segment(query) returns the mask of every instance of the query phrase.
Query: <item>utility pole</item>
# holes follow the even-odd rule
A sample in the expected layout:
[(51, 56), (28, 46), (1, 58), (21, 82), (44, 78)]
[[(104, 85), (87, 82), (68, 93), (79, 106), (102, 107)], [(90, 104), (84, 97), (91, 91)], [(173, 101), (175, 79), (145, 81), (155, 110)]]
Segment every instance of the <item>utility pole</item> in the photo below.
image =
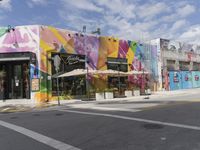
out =
[(58, 105), (60, 105), (60, 101), (59, 96), (60, 95), (59, 92), (59, 84), (58, 73), (61, 59), (59, 56), (60, 55), (55, 55), (53, 61), (54, 59), (54, 64), (57, 75), (57, 91), (58, 101)]

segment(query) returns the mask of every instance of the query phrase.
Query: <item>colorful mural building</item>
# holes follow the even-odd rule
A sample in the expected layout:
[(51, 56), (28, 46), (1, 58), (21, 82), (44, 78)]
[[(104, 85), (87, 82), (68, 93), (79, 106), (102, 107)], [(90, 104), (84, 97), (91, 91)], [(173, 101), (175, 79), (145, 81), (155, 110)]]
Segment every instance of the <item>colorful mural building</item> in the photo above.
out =
[(152, 44), (156, 44), (157, 45), (158, 57), (158, 70), (159, 74), (158, 79), (162, 86), (161, 88), (165, 90), (175, 90), (182, 89), (195, 88), (200, 87), (200, 78), (199, 80), (200, 74), (200, 45), (191, 44), (165, 39), (157, 39), (151, 41)]
[[(157, 45), (149, 43), (143, 43), (132, 40), (133, 41), (119, 39), (114, 37), (104, 36), (100, 36), (71, 31), (62, 29), (58, 29), (50, 26), (31, 25), (29, 26), (19, 26), (13, 27), (9, 26), (0, 28), (0, 99), (31, 99), (37, 102), (43, 102), (55, 100), (59, 97), (63, 99), (85, 96), (92, 93), (99, 91), (116, 90), (116, 95), (124, 95), (124, 91), (127, 90), (139, 89), (144, 90), (148, 88), (152, 90), (159, 90), (162, 86), (163, 79), (162, 79), (160, 63), (160, 55)], [(137, 74), (124, 76), (118, 75), (113, 76), (105, 74), (90, 74), (90, 70), (113, 70), (125, 72), (135, 71), (141, 73)], [(86, 75), (72, 76), (57, 78), (59, 76), (76, 69), (82, 69), (88, 71)], [(161, 63), (169, 61), (165, 59), (166, 60)], [(197, 76), (195, 73), (191, 75)], [(194, 61), (193, 65), (196, 65)], [(199, 85), (195, 83), (197, 87)], [(194, 59), (192, 54), (192, 59)]]

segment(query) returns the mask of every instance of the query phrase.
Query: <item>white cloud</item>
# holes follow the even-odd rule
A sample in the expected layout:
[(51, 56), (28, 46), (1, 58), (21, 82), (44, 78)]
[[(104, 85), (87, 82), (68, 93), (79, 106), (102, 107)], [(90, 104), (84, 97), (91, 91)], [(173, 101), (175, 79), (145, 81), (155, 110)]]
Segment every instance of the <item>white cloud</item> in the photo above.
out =
[(131, 3), (125, 0), (99, 0), (101, 1), (97, 1), (96, 3), (101, 6), (106, 8), (105, 13), (105, 14), (110, 15), (119, 15), (125, 18), (130, 18), (128, 19), (135, 18), (136, 16), (136, 5), (133, 3)]
[(192, 26), (185, 32), (180, 35), (179, 38), (181, 40), (192, 43), (200, 44), (200, 24), (198, 24), (193, 26)]
[(137, 15), (141, 18), (144, 18), (148, 20), (153, 18), (165, 12), (168, 12), (170, 9), (167, 4), (166, 4), (162, 2), (157, 2), (159, 3), (145, 4), (139, 7), (139, 11), (137, 11)]
[(97, 27), (100, 27), (104, 35), (116, 36), (120, 38), (126, 39), (137, 40), (142, 40), (156, 38), (161, 37), (166, 38), (170, 38), (174, 39), (179, 37), (182, 31), (185, 31), (186, 27), (188, 28), (191, 23), (186, 18), (196, 12), (195, 6), (191, 3), (186, 1), (176, 2), (172, 2), (164, 1), (160, 2), (157, 0), (152, 0), (149, 2), (143, 3), (139, 0), (101, 0), (97, 1), (93, 0), (75, 0), (71, 1), (65, 0), (61, 0), (62, 6), (58, 11), (60, 16), (64, 22), (67, 22), (67, 27), (80, 31), (83, 25), (86, 25), (88, 33), (93, 30)]
[[(87, 26), (87, 30), (88, 32), (94, 30), (97, 26), (99, 27), (101, 26), (102, 28), (102, 24), (104, 24), (100, 22), (102, 21), (98, 21), (98, 24), (96, 20), (88, 18), (86, 18), (83, 16), (82, 16), (81, 12), (77, 10), (73, 10), (73, 14), (75, 15), (67, 15), (65, 9), (61, 9), (63, 10), (59, 10), (58, 13), (61, 18), (62, 22), (64, 22), (66, 25), (67, 26), (73, 29), (73, 30), (80, 31), (81, 31), (83, 26), (85, 25)], [(71, 14), (71, 10), (70, 12), (68, 8), (68, 13)]]
[(187, 25), (187, 21), (185, 20), (179, 20), (177, 21), (176, 21), (173, 25), (171, 29), (171, 31), (175, 31)]
[(133, 26), (133, 27), (138, 29), (142, 31), (148, 31), (155, 27), (158, 23), (158, 22), (154, 20), (154, 21), (140, 22), (135, 23)]
[[(172, 8), (171, 7), (172, 12), (167, 15), (165, 15), (159, 20), (166, 22), (172, 22), (182, 18), (185, 18), (194, 13), (195, 13), (196, 9), (195, 6), (187, 4), (186, 4), (182, 2), (183, 3), (178, 4), (180, 3), (176, 3), (176, 5), (175, 6), (171, 6)], [(186, 5), (183, 5), (184, 4)]]
[(9, 0), (2, 0), (4, 1), (0, 1), (0, 9), (5, 9), (3, 10), (11, 11), (12, 10), (11, 1)]
[(178, 9), (177, 12), (178, 16), (185, 17), (189, 16), (190, 15), (195, 12), (196, 8), (194, 6), (187, 4), (188, 5), (184, 6), (183, 7)]
[(43, 6), (48, 4), (50, 2), (47, 0), (29, 0), (28, 2), (27, 0), (27, 5), (31, 8), (32, 8), (36, 5), (43, 5)]
[(103, 11), (103, 9), (95, 5), (92, 1), (88, 0), (61, 0), (63, 1), (65, 6), (70, 7), (66, 5), (70, 5), (76, 7), (78, 9), (86, 10), (90, 11), (94, 11), (99, 12)]

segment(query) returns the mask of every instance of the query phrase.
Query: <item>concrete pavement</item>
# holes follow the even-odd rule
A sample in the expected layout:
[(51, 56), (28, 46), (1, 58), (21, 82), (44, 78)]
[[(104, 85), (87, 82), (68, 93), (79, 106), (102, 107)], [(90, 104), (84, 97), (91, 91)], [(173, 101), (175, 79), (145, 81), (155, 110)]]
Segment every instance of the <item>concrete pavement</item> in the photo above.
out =
[(0, 139), (1, 150), (27, 150), (25, 149), (33, 150), (47, 150), (55, 149), (55, 147), (60, 150), (69, 149), (68, 147), (71, 146), (83, 150), (136, 150), (199, 150), (200, 148), (199, 142), (200, 136), (200, 126), (199, 113), (200, 103), (188, 103), (180, 104), (178, 105), (171, 105), (164, 108), (153, 109), (146, 111), (137, 112), (133, 113), (131, 112), (111, 111), (113, 112), (103, 111), (105, 112), (94, 110), (70, 109), (64, 108), (57, 110), (35, 112), (15, 113), (1, 115), (0, 126), (0, 132), (3, 138)]
[[(62, 100), (60, 101), (62, 106), (66, 106), (76, 108), (88, 108), (110, 110), (132, 111), (138, 111), (138, 108), (143, 108), (156, 106), (160, 104), (161, 103), (175, 101), (175, 102), (180, 101), (186, 101), (190, 102), (195, 101), (200, 101), (200, 95), (199, 97), (200, 89), (200, 88), (197, 88), (193, 89), (189, 89), (173, 91), (163, 91), (155, 92), (150, 95), (140, 96), (136, 96), (124, 98), (104, 99), (105, 100), (91, 101), (81, 101), (80, 99), (66, 100)], [(33, 101), (29, 99), (18, 99), (16, 100), (12, 100), (0, 101), (0, 112), (7, 112), (24, 111), (43, 108), (46, 107), (53, 106), (57, 105), (57, 101), (52, 101), (48, 103), (42, 104), (37, 104)], [(126, 105), (122, 106), (122, 102), (123, 103), (134, 103), (134, 108), (133, 105)], [(115, 106), (109, 107), (105, 106), (108, 104), (116, 104)], [(191, 100), (190, 95), (195, 95), (196, 97), (192, 99)], [(117, 105), (117, 104), (121, 104), (121, 105)]]
[[(196, 88), (194, 89), (187, 89), (172, 91), (161, 91), (155, 92), (150, 95), (136, 96), (122, 98), (104, 99), (96, 101), (82, 101), (78, 99), (68, 100), (60, 100), (61, 104), (86, 104), (90, 103), (101, 104), (113, 103), (128, 102), (143, 102), (160, 101), (162, 99), (164, 101), (182, 101), (182, 100), (172, 99), (170, 99), (176, 97), (181, 96), (181, 97), (183, 96), (199, 94), (200, 92), (200, 88)], [(56, 104), (57, 104), (57, 101), (53, 101), (49, 103)], [(199, 99), (195, 99), (195, 101), (196, 101), (200, 101), (200, 96)], [(185, 101), (194, 101), (189, 99), (188, 100), (184, 100)]]

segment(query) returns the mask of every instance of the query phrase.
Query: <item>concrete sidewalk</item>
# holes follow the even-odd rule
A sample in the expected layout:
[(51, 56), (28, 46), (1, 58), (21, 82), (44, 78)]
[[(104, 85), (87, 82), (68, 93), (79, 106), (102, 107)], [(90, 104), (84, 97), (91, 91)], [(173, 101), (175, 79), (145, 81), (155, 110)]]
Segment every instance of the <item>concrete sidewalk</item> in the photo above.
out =
[[(162, 102), (167, 101), (172, 101), (172, 99), (170, 98), (181, 96), (200, 93), (200, 88), (197, 88), (193, 89), (188, 89), (173, 91), (163, 91), (155, 92), (150, 95), (140, 96), (136, 96), (121, 98), (106, 99), (95, 101), (83, 101), (79, 99), (66, 100), (62, 100), (60, 101), (61, 105), (65, 106), (69, 105), (88, 104), (92, 104), (96, 105), (101, 104), (110, 104), (128, 102), (136, 102), (149, 103), (157, 101), (157, 102), (162, 101)], [(39, 104), (38, 104), (33, 101), (29, 99), (18, 99), (14, 100), (8, 100), (4, 101), (0, 100), (0, 112), (4, 111), (8, 111), (22, 110), (20, 111), (29, 110), (38, 109), (57, 105), (58, 102), (56, 101), (52, 101), (47, 103)], [(177, 101), (179, 100), (175, 100), (173, 101)], [(200, 100), (200, 99), (198, 100), (199, 102)]]
[[(150, 95), (135, 96), (122, 98), (104, 99), (96, 101), (97, 100), (91, 101), (81, 101), (80, 99), (66, 100), (62, 100), (59, 102), (63, 105), (68, 104), (88, 104), (90, 103), (97, 104), (116, 103), (127, 102), (145, 102), (160, 101), (161, 98), (165, 98), (167, 99), (162, 99), (162, 101), (174, 101), (170, 99), (169, 100), (166, 98), (173, 98), (179, 96), (189, 95), (192, 94), (196, 94), (200, 93), (200, 88), (196, 88), (194, 89), (186, 89), (174, 91), (161, 91), (155, 92)], [(53, 101), (49, 103), (56, 104), (57, 104), (57, 101)], [(176, 101), (178, 100), (173, 100)], [(200, 99), (199, 100), (200, 102)]]

